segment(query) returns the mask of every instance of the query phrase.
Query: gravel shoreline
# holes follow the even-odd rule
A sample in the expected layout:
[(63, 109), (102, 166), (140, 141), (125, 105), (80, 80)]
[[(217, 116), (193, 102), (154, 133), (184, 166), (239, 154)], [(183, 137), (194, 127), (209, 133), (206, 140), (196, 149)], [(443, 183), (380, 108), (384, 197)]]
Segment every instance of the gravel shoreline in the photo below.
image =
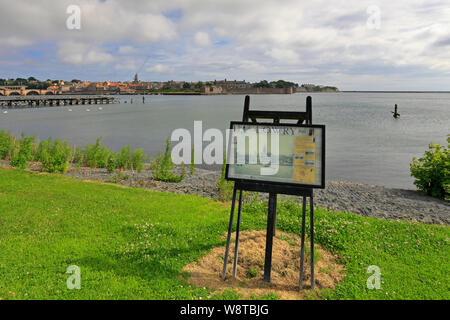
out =
[[(349, 182), (328, 181), (325, 189), (315, 189), (314, 194), (314, 205), (330, 210), (356, 213), (368, 217), (421, 222), (431, 224), (437, 224), (450, 225), (450, 202), (420, 195), (415, 190), (400, 189)], [(126, 180), (115, 179), (119, 175), (108, 173), (106, 169), (96, 169), (86, 168), (76, 169), (72, 168), (65, 175), (81, 179), (116, 183), (126, 186), (143, 188), (152, 190), (186, 194), (193, 194), (214, 199), (218, 199), (219, 191), (216, 184), (221, 173), (197, 168), (194, 174), (186, 173), (185, 179), (179, 183), (169, 183), (153, 180), (151, 171), (144, 171), (140, 173), (125, 170), (122, 175), (127, 176)], [(282, 196), (282, 199), (299, 200), (299, 197)], [(260, 199), (265, 199), (268, 195), (262, 194)]]

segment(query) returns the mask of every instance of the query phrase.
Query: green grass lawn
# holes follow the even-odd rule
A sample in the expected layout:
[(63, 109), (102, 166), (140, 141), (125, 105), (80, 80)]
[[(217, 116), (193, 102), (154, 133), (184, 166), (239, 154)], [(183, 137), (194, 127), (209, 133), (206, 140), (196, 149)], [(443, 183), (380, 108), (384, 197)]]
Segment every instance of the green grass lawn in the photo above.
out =
[[(182, 278), (188, 276), (180, 273), (182, 267), (207, 253), (212, 247), (225, 244), (221, 236), (226, 232), (230, 208), (211, 200), (189, 195), (178, 195), (89, 183), (59, 175), (43, 175), (17, 170), (0, 169), (0, 299), (207, 299), (211, 292), (206, 288), (193, 288)], [(379, 220), (318, 209), (315, 211), (316, 241), (340, 256), (347, 270), (345, 279), (334, 291), (319, 291), (320, 298), (337, 299), (450, 299), (449, 227), (441, 226)], [(277, 229), (299, 234), (301, 206), (291, 203), (281, 203), (278, 208)], [(267, 205), (254, 203), (243, 207), (242, 229), (265, 229)], [(81, 267), (81, 290), (67, 290), (66, 280), (71, 275), (64, 273), (70, 264)], [(369, 265), (378, 265), (381, 269), (381, 290), (369, 290), (366, 286)], [(225, 298), (236, 297), (226, 291)]]

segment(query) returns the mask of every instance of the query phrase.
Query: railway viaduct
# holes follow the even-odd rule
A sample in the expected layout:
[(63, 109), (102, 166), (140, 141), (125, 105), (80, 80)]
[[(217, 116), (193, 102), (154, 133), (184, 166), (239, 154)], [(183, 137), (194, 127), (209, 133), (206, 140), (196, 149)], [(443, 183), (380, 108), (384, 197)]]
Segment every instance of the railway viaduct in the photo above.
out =
[(42, 95), (54, 95), (58, 93), (58, 91), (56, 90), (42, 89), (26, 89), (26, 86), (0, 86), (0, 96), (21, 96)]

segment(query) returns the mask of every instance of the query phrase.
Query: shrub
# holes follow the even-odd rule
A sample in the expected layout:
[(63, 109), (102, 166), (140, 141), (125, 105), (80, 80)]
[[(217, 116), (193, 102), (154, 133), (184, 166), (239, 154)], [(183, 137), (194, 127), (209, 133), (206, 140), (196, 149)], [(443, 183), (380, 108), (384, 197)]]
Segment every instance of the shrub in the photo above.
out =
[(83, 148), (79, 147), (74, 147), (73, 150), (72, 154), (72, 158), (71, 162), (78, 167), (81, 167), (83, 163), (84, 153), (84, 152)]
[(88, 144), (85, 149), (84, 155), (84, 159), (83, 161), (86, 166), (93, 168), (106, 168), (111, 151), (105, 147), (100, 144), (102, 137), (97, 139), (96, 143), (92, 145)]
[(131, 169), (132, 167), (131, 154), (131, 147), (129, 146), (124, 146), (120, 152), (116, 154), (116, 168), (123, 170)]
[(56, 172), (63, 173), (67, 171), (69, 167), (69, 162), (71, 158), (72, 149), (67, 143), (66, 141), (63, 142), (58, 139), (54, 140), (50, 138), (48, 140), (44, 140), (40, 143), (39, 150), (39, 160), (42, 164), (42, 170), (54, 173)]
[(147, 157), (144, 153), (144, 149), (136, 149), (132, 154), (130, 146), (124, 146), (121, 151), (116, 154), (111, 151), (106, 167), (110, 173), (114, 172), (118, 169), (122, 170), (126, 170), (131, 169), (140, 172), (144, 169), (144, 165)]
[(11, 166), (19, 168), (24, 169), (28, 167), (28, 162), (34, 160), (35, 144), (35, 137), (33, 136), (25, 137), (25, 133), (22, 133), (22, 137), (19, 142), (19, 146), (18, 150), (16, 149), (12, 157), (10, 162)]
[(16, 141), (16, 137), (12, 135), (9, 131), (7, 133), (3, 128), (0, 132), (0, 159), (5, 160), (10, 160), (14, 154), (17, 147), (18, 147)]
[(166, 139), (166, 149), (163, 155), (160, 151), (155, 161), (153, 177), (156, 180), (168, 182), (180, 182), (184, 179), (185, 173), (185, 168), (182, 162), (181, 167), (182, 172), (181, 175), (177, 175), (172, 172), (173, 168), (173, 163), (171, 157), (171, 150), (170, 139)]
[(114, 172), (117, 170), (117, 162), (116, 155), (113, 151), (110, 155), (106, 168), (109, 173), (113, 173)]
[(450, 198), (450, 137), (446, 139), (449, 144), (446, 148), (438, 144), (430, 143), (429, 150), (425, 152), (424, 157), (418, 159), (414, 158), (410, 166), (411, 175), (415, 178), (414, 184), (416, 185), (420, 193), (432, 196), (437, 198), (449, 200)]
[(146, 161), (147, 157), (146, 153), (145, 155), (143, 149), (137, 149), (132, 153), (131, 158), (132, 169), (138, 171), (136, 172), (140, 172), (144, 169), (144, 165)]
[(149, 158), (149, 163), (148, 170), (155, 170), (156, 166), (156, 159), (155, 159), (152, 157)]
[(48, 146), (52, 139), (50, 136), (48, 139), (43, 140), (40, 142), (34, 157), (35, 161), (41, 161), (42, 156), (44, 152), (48, 151)]

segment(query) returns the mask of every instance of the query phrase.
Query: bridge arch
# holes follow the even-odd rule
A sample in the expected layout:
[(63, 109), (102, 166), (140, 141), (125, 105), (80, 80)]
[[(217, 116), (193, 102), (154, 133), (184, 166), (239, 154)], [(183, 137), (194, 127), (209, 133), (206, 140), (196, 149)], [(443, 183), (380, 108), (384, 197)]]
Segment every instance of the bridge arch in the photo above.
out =
[(34, 91), (30, 91), (26, 94), (27, 96), (34, 95), (39, 95), (39, 92), (37, 91), (32, 90)]
[(47, 95), (54, 95), (54, 93), (50, 91), (48, 91), (44, 94)]
[(9, 96), (20, 96), (20, 93), (18, 92), (10, 92)]

